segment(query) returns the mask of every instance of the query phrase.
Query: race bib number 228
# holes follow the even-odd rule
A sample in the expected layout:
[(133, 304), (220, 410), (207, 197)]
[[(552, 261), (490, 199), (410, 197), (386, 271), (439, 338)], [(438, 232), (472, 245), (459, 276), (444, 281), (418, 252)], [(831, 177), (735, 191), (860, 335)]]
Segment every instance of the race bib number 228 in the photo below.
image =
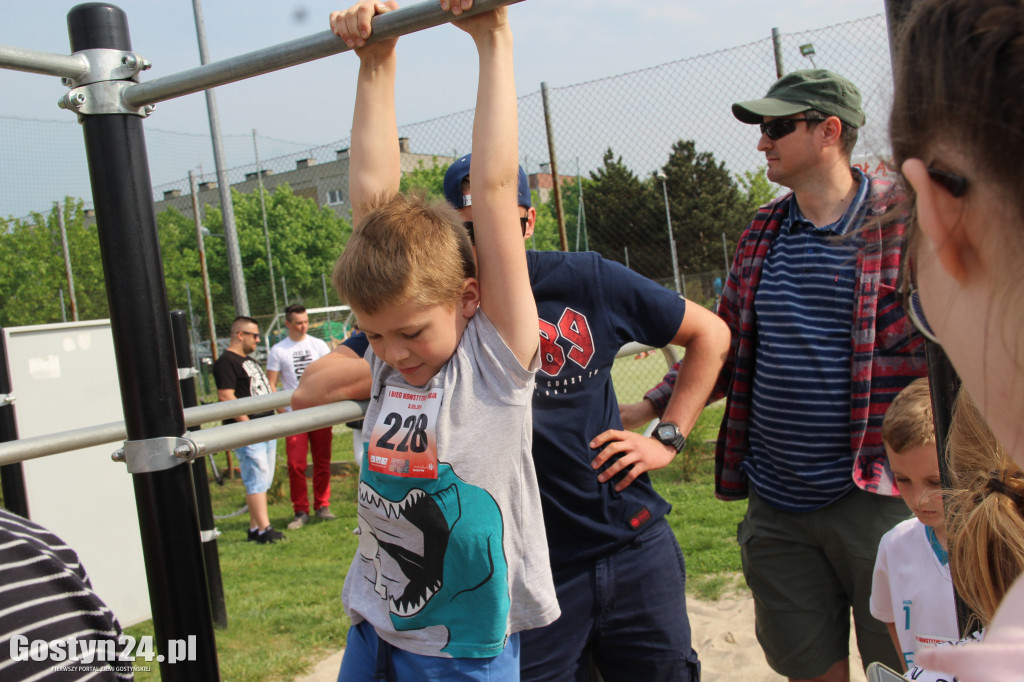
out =
[(406, 388), (387, 387), (379, 414), (368, 442), (368, 465), (372, 471), (393, 476), (437, 479), (437, 450), (436, 423), (443, 392), (442, 388), (423, 391)]

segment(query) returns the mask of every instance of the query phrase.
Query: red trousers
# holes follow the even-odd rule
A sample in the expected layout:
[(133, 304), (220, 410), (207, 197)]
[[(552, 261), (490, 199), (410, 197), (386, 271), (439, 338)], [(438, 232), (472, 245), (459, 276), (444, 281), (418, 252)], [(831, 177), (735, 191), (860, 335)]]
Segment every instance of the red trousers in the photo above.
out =
[(295, 513), (310, 513), (306, 479), (307, 459), (307, 448), (312, 450), (314, 505), (315, 510), (330, 505), (330, 475), (332, 427), (328, 426), (321, 429), (286, 437), (287, 466), (291, 501)]

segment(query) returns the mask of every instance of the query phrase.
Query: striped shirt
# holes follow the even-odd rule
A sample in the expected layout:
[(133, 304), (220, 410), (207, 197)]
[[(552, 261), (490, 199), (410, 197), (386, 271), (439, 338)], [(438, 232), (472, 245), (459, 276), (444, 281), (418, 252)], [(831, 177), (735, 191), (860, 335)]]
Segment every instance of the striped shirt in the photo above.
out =
[(757, 322), (757, 370), (754, 376), (749, 437), (750, 453), (741, 465), (758, 495), (774, 507), (788, 511), (812, 511), (836, 501), (855, 488), (851, 478), (850, 421), (851, 355), (856, 247), (852, 240), (837, 242), (835, 238), (845, 234), (859, 221), (869, 183), (862, 175), (857, 193), (844, 215), (835, 223), (818, 228), (805, 219), (794, 200), (766, 257), (761, 284), (755, 296), (754, 309)]
[[(922, 337), (916, 333), (903, 312), (896, 286), (907, 213), (897, 210), (904, 204), (902, 190), (883, 178), (867, 176), (870, 185), (864, 216), (855, 227), (860, 242), (855, 261), (855, 298), (851, 339), (849, 437), (853, 462), (850, 474), (854, 485), (868, 492), (891, 496), (899, 495), (881, 440), (881, 421), (893, 398), (913, 379), (927, 374)], [(710, 400), (726, 397), (726, 408), (716, 451), (716, 496), (727, 501), (747, 498), (748, 479), (743, 463), (748, 455), (752, 384), (757, 371), (757, 344), (758, 328), (754, 308), (765, 260), (794, 199), (792, 192), (761, 207), (739, 241), (733, 263), (717, 311), (732, 331), (731, 348)], [(678, 362), (661, 382), (645, 394), (660, 414), (671, 395), (678, 369)], [(861, 171), (853, 169), (856, 178), (861, 178)]]
[(123, 632), (115, 616), (94, 591), (76, 553), (54, 534), (23, 518), (0, 508), (0, 653), (0, 680), (132, 680), (133, 672), (115, 672), (114, 666), (131, 669), (131, 663), (94, 659), (67, 660), (69, 638), (76, 640), (75, 653), (96, 645), (101, 649), (111, 642), (110, 651), (121, 653), (125, 643), (118, 641)]

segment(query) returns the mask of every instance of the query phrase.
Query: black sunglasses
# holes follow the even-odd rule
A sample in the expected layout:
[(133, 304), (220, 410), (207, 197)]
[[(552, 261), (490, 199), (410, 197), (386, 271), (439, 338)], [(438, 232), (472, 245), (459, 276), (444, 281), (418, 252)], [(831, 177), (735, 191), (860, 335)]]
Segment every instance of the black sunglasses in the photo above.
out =
[(809, 122), (813, 119), (804, 118), (781, 118), (762, 123), (759, 126), (761, 133), (766, 136), (772, 141), (776, 141), (794, 132), (798, 122)]
[(255, 337), (255, 338), (259, 338), (260, 336), (261, 335), (257, 332), (243, 331), (239, 332), (245, 335), (251, 335)]
[(931, 179), (944, 187), (953, 197), (958, 198), (962, 197), (966, 192), (968, 184), (965, 178), (957, 174), (937, 168), (933, 166), (928, 166), (927, 172)]
[[(471, 221), (464, 221), (463, 224), (468, 234), (470, 240), (472, 244), (475, 244), (473, 222)], [(523, 236), (525, 237), (528, 221), (528, 217), (520, 217)]]

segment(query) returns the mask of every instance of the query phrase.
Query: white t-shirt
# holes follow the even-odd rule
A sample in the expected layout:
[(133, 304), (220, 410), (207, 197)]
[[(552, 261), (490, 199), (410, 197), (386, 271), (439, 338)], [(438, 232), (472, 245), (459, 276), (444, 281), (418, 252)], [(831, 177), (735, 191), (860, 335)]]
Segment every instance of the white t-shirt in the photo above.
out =
[[(950, 673), (930, 668), (925, 668), (919, 663), (909, 668), (904, 677), (915, 682), (956, 682), (959, 678)], [(916, 659), (928, 659), (930, 649), (937, 652), (944, 652), (952, 650), (957, 652), (961, 651), (964, 645), (981, 643), (984, 638), (984, 633), (976, 631), (962, 639), (938, 644), (934, 646), (923, 647), (917, 654)], [(970, 674), (972, 682), (977, 679), (981, 682), (983, 678), (976, 677), (979, 667), (975, 661), (972, 666), (960, 671), (960, 674)], [(994, 663), (989, 659), (985, 659), (983, 665), (990, 668), (998, 669), (1000, 664), (997, 659)], [(990, 678), (994, 682), (1003, 682), (1014, 678), (1005, 676)], [(977, 650), (976, 646), (969, 646), (968, 650)], [(1005, 655), (999, 658), (1007, 658)], [(955, 669), (954, 665), (949, 669)]]
[(870, 605), (870, 614), (880, 621), (895, 624), (904, 659), (908, 668), (913, 668), (915, 651), (924, 646), (959, 639), (952, 582), (948, 564), (940, 561), (928, 535), (928, 528), (917, 519), (913, 518), (900, 523), (884, 535), (880, 542), (874, 569)]
[[(1024, 668), (1024, 576), (1018, 578), (1003, 598), (984, 635), (983, 641), (956, 646), (939, 646), (921, 653), (922, 663), (936, 669), (947, 670), (973, 682), (1002, 682), (1022, 679)], [(946, 680), (953, 679), (951, 675), (946, 675)]]
[(267, 361), (267, 371), (279, 372), (281, 382), (286, 390), (291, 390), (297, 387), (300, 378), (308, 365), (319, 358), (329, 354), (330, 349), (325, 342), (318, 338), (306, 335), (304, 339), (297, 342), (288, 337), (275, 344), (270, 350)]

